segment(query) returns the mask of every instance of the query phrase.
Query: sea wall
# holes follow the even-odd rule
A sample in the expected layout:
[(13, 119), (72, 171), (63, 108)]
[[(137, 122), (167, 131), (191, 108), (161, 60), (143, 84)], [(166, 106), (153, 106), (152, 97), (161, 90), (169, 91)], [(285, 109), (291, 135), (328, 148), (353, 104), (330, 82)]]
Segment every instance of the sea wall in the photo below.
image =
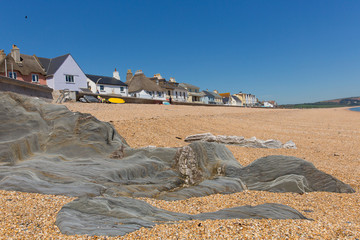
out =
[(30, 96), (44, 98), (49, 99), (53, 99), (52, 95), (53, 89), (50, 88), (46, 86), (34, 84), (19, 80), (17, 80), (2, 76), (0, 76), (0, 91), (5, 92), (12, 92)]
[(148, 99), (132, 97), (127, 97), (114, 94), (98, 94), (82, 92), (77, 92), (76, 99), (77, 101), (82, 97), (85, 95), (88, 95), (96, 97), (99, 96), (105, 98), (119, 98), (124, 99), (126, 103), (130, 103), (145, 104), (162, 104), (163, 100)]
[[(85, 95), (90, 95), (95, 97), (100, 96), (104, 98), (112, 98), (110, 97), (116, 98), (120, 98), (125, 100), (125, 103), (147, 104), (162, 104), (164, 100), (160, 100), (150, 99), (131, 97), (127, 97), (113, 94), (98, 94), (81, 92), (77, 92), (77, 96), (76, 99), (77, 101), (82, 97)], [(196, 106), (225, 107), (242, 107), (240, 106), (224, 105), (206, 104), (202, 103), (186, 102), (182, 102), (172, 101), (171, 105), (179, 105)]]

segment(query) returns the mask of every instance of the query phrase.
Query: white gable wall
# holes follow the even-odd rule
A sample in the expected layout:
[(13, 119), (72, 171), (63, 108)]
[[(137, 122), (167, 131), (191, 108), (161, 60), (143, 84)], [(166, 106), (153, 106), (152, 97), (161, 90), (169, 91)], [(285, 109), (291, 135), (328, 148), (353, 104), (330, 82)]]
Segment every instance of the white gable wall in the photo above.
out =
[(46, 83), (48, 87), (54, 89), (54, 78), (52, 77), (48, 77), (50, 78), (46, 78)]
[(231, 98), (231, 105), (241, 106), (241, 102), (236, 101), (234, 98)]
[(87, 79), (87, 83), (92, 93), (96, 93), (96, 84), (88, 78)]
[[(80, 88), (87, 88), (87, 78), (86, 76), (78, 65), (75, 61), (71, 55), (69, 55), (63, 63), (55, 73), (53, 77), (54, 85), (53, 89), (55, 90), (59, 90), (68, 89), (71, 91), (80, 91), (79, 87)], [(70, 75), (74, 76), (74, 83), (67, 83), (66, 80), (66, 75)]]

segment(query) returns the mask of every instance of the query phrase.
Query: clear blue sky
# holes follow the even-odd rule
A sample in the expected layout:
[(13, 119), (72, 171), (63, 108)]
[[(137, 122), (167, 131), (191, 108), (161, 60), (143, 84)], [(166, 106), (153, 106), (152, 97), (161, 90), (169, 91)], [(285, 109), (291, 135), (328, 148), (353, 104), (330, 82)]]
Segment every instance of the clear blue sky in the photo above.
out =
[(115, 66), (120, 73), (121, 79), (125, 80), (126, 71), (131, 68), (133, 72), (141, 68), (148, 77), (160, 72), (166, 78), (175, 77), (178, 82), (190, 83), (205, 89), (236, 93), (240, 91), (254, 94), (261, 100), (277, 100), (280, 104), (309, 102), (360, 95), (360, 1), (304, 0), (267, 0), (259, 1), (193, 0), (109, 1), (105, 0), (89, 1), (64, 0), (58, 1), (0, 0), (1, 11), (0, 18), (0, 48), (9, 53), (12, 44), (16, 44), (22, 53), (51, 58), (68, 53), (72, 54), (85, 73), (111, 76)]

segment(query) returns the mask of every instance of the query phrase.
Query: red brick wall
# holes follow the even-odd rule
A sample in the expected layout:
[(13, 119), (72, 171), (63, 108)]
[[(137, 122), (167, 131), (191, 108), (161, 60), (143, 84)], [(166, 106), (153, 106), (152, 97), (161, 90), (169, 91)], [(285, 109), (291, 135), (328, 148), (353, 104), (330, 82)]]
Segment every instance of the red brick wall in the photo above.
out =
[[(19, 72), (15, 70), (14, 72), (16, 72), (17, 76), (17, 78), (15, 79), (19, 80), (35, 84), (44, 85), (46, 86), (47, 85), (45, 76), (38, 73), (35, 73), (33, 74), (37, 74), (39, 77), (39, 82), (37, 83), (33, 83), (32, 80), (32, 75), (33, 73), (31, 73), (28, 75), (23, 76), (25, 75), (23, 75)], [(1, 73), (1, 76), (5, 76), (5, 73)]]

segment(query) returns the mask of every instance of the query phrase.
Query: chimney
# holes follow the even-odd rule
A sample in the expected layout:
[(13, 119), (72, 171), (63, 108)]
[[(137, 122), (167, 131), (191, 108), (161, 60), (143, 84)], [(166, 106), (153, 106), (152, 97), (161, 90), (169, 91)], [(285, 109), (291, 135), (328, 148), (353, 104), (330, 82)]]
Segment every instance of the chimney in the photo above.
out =
[(142, 70), (137, 70), (135, 73), (135, 75), (139, 75), (143, 74)]
[(172, 77), (171, 76), (169, 81), (172, 82), (176, 83), (175, 78)]
[(19, 48), (15, 45), (14, 44), (11, 50), (11, 55), (12, 57), (15, 61), (17, 63), (21, 62), (20, 59), (20, 52)]
[(217, 94), (220, 93), (216, 90), (212, 91)]
[(0, 52), (0, 61), (1, 61), (6, 58), (6, 55), (3, 49), (1, 49)]
[(116, 67), (113, 73), (113, 78), (118, 79), (116, 80), (120, 80), (119, 72), (116, 70)]
[(158, 79), (162, 79), (162, 77), (160, 73), (158, 73), (153, 76), (156, 77)]
[(132, 71), (131, 73), (131, 69), (128, 69), (126, 77), (126, 82), (129, 82), (133, 76)]

